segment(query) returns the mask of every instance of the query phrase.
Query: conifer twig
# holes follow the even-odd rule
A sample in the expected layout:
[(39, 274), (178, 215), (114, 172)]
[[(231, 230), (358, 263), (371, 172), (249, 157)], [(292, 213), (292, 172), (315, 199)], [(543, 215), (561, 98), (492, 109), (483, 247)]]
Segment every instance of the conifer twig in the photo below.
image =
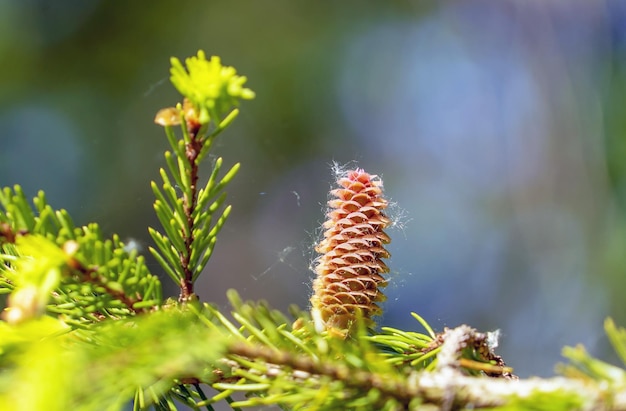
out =
[(135, 304), (144, 300), (140, 294), (135, 297), (128, 296), (123, 290), (118, 290), (111, 288), (99, 273), (97, 267), (88, 267), (84, 265), (74, 257), (69, 257), (67, 264), (73, 271), (80, 274), (81, 280), (87, 283), (91, 283), (98, 287), (104, 289), (106, 293), (115, 299), (123, 303), (128, 310), (135, 314), (148, 312), (146, 307), (136, 308), (134, 306)]
[[(238, 163), (218, 182), (216, 178), (222, 163), (221, 158), (215, 162), (211, 176), (204, 188), (198, 187), (200, 164), (212, 145), (213, 139), (232, 123), (238, 112), (236, 108), (240, 99), (254, 99), (254, 92), (242, 86), (247, 78), (237, 75), (234, 68), (222, 65), (219, 57), (213, 56), (208, 60), (202, 50), (196, 55), (185, 60), (186, 67), (176, 58), (171, 59), (171, 82), (183, 96), (183, 102), (173, 107), (164, 108), (158, 111), (154, 121), (165, 128), (166, 135), (177, 161), (168, 150), (165, 154), (168, 172), (161, 168), (162, 190), (153, 182), (152, 186), (156, 199), (154, 207), (166, 235), (150, 228), (150, 233), (158, 247), (149, 249), (180, 288), (179, 302), (186, 302), (194, 297), (194, 282), (210, 258), (216, 241), (216, 236), (230, 213), (230, 206), (225, 207), (217, 220), (211, 227), (213, 216), (223, 203), (225, 196), (219, 193), (233, 177), (239, 168)], [(183, 139), (177, 139), (172, 126), (181, 126)]]
[(202, 142), (198, 137), (198, 133), (200, 129), (201, 125), (192, 118), (187, 118), (187, 129), (191, 140), (185, 143), (185, 154), (190, 166), (189, 172), (190, 178), (190, 188), (189, 193), (185, 193), (183, 197), (183, 205), (185, 214), (186, 230), (183, 230), (185, 248), (185, 252), (180, 254), (180, 261), (184, 276), (180, 283), (181, 291), (179, 301), (186, 301), (194, 294), (194, 272), (189, 266), (194, 240), (194, 219), (193, 215), (196, 208), (197, 200), (198, 165), (196, 161), (202, 148)]

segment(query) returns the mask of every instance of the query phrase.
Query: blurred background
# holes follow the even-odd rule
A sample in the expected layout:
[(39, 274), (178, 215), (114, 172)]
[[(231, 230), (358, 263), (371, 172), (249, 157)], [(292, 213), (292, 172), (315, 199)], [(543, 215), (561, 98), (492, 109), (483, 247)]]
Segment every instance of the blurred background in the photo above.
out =
[[(294, 303), (307, 308), (312, 276), (309, 267), (333, 176), (332, 164), (358, 166), (383, 177), (391, 206), (390, 283), (380, 324), (421, 331), (409, 312), (418, 312), (437, 330), (466, 323), (482, 330), (502, 329), (499, 352), (520, 376), (551, 376), (562, 346), (583, 343), (593, 353), (614, 362), (601, 325), (608, 315), (626, 327), (626, 2), (617, 0), (312, 2), (276, 1), (150, 1), (0, 1), (0, 186), (21, 184), (30, 196), (43, 189), (54, 207), (68, 209), (78, 225), (98, 221), (108, 235), (116, 233), (148, 250), (147, 226), (156, 226), (149, 180), (157, 180), (167, 143), (162, 129), (152, 123), (157, 110), (180, 101), (168, 78), (169, 56), (184, 58), (202, 49), (246, 75), (258, 98), (243, 103), (240, 118), (219, 141), (215, 156), (223, 156), (227, 165), (242, 161), (242, 169), (228, 192), (234, 211), (219, 238), (215, 254), (198, 285), (200, 297), (225, 306), (225, 290), (236, 287), (245, 299), (264, 299), (282, 310)], [(168, 296), (178, 291), (164, 278)]]

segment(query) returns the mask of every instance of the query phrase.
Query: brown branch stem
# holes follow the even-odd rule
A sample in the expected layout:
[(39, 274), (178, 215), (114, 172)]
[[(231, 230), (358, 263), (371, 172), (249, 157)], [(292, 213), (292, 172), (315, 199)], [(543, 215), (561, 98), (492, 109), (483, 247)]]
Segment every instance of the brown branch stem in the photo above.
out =
[[(448, 364), (431, 372), (425, 371), (414, 372), (401, 379), (392, 379), (374, 372), (352, 369), (343, 365), (324, 362), (302, 355), (298, 355), (266, 347), (239, 342), (235, 342), (227, 348), (230, 354), (283, 367), (296, 378), (313, 378), (317, 376), (325, 376), (343, 383), (347, 387), (365, 393), (372, 389), (376, 389), (387, 398), (393, 398), (408, 408), (415, 399), (422, 405), (431, 404), (442, 410), (462, 409), (467, 407), (478, 408), (489, 408), (513, 404), (535, 395), (539, 397), (553, 394), (559, 391), (573, 403), (580, 403), (580, 410), (626, 410), (626, 395), (610, 386), (584, 381), (559, 377), (545, 379), (535, 378), (520, 380), (509, 378), (495, 378), (472, 376), (467, 376), (458, 368)], [(457, 358), (456, 365), (461, 365)]]
[(149, 311), (145, 308), (135, 309), (134, 304), (142, 301), (142, 297), (138, 295), (136, 298), (131, 297), (127, 295), (122, 291), (115, 290), (108, 286), (98, 272), (96, 267), (88, 267), (84, 265), (72, 256), (68, 261), (68, 266), (72, 269), (81, 274), (82, 280), (89, 282), (103, 288), (107, 294), (120, 301), (132, 312), (136, 314)]
[(188, 123), (188, 127), (190, 139), (185, 148), (185, 155), (190, 164), (190, 184), (191, 182), (190, 193), (183, 195), (183, 205), (185, 214), (186, 234), (183, 230), (183, 236), (185, 248), (180, 256), (180, 261), (184, 276), (180, 283), (181, 290), (179, 301), (183, 302), (189, 300), (194, 293), (194, 289), (193, 278), (194, 274), (193, 269), (190, 265), (190, 258), (193, 245), (195, 239), (193, 234), (194, 228), (193, 214), (197, 204), (198, 165), (196, 161), (203, 145), (203, 141), (196, 136), (201, 126), (195, 123)]
[(312, 375), (324, 375), (343, 382), (346, 386), (362, 390), (366, 392), (374, 388), (378, 390), (386, 396), (394, 398), (407, 405), (417, 394), (403, 381), (394, 380), (369, 372), (351, 369), (345, 366), (326, 362), (320, 362), (305, 356), (299, 356), (289, 353), (261, 346), (256, 346), (239, 342), (235, 342), (230, 346), (228, 351), (233, 354), (256, 360), (261, 360), (279, 366), (286, 366), (292, 369)]

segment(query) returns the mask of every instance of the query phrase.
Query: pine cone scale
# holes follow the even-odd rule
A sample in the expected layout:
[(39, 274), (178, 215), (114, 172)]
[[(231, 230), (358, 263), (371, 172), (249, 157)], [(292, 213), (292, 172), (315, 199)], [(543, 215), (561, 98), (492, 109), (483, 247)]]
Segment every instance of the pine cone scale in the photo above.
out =
[(371, 317), (381, 314), (381, 308), (375, 303), (384, 301), (386, 296), (379, 290), (388, 284), (382, 274), (390, 271), (382, 259), (391, 256), (383, 245), (389, 243), (390, 237), (382, 230), (390, 224), (390, 219), (382, 212), (387, 206), (387, 202), (382, 196), (382, 181), (376, 176), (359, 169), (348, 172), (337, 180), (337, 184), (341, 187), (330, 191), (335, 198), (328, 201), (329, 211), (327, 215), (328, 219), (323, 225), (325, 230), (324, 237), (314, 249), (322, 255), (316, 261), (315, 271), (317, 275), (313, 285), (314, 293), (311, 299), (313, 316), (318, 330), (333, 329), (346, 336), (360, 315), (370, 327), (373, 323)]

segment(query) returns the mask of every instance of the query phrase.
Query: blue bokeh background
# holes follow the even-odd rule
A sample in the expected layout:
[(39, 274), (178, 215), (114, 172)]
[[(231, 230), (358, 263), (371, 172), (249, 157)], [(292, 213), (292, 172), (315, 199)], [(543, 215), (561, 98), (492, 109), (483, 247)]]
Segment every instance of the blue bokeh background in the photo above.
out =
[[(420, 329), (408, 312), (419, 312), (435, 329), (466, 323), (482, 330), (502, 329), (500, 353), (520, 376), (552, 374), (562, 346), (583, 343), (592, 353), (613, 361), (601, 324), (607, 315), (626, 326), (626, 17), (626, 3), (618, 0), (492, 1), (301, 2), (153, 1), (0, 1), (0, 186), (21, 184), (30, 196), (43, 188), (53, 206), (68, 209), (78, 224), (98, 221), (107, 234), (117, 233), (148, 247), (147, 227), (159, 225), (152, 211), (149, 180), (157, 180), (167, 143), (162, 130), (151, 121), (159, 108), (173, 105), (180, 99), (168, 80), (169, 56), (184, 58), (202, 49), (246, 75), (258, 98), (243, 104), (240, 118), (219, 142), (215, 155), (223, 156), (227, 165), (242, 161), (242, 168), (228, 195), (234, 211), (219, 239), (217, 249), (197, 287), (201, 298), (225, 305), (225, 290), (236, 287), (246, 299), (267, 299), (274, 307), (307, 306), (312, 274), (309, 268), (333, 174), (331, 164), (358, 166), (383, 177), (392, 208), (390, 280), (382, 325)], [(176, 288), (168, 284), (167, 294), (176, 295)]]

